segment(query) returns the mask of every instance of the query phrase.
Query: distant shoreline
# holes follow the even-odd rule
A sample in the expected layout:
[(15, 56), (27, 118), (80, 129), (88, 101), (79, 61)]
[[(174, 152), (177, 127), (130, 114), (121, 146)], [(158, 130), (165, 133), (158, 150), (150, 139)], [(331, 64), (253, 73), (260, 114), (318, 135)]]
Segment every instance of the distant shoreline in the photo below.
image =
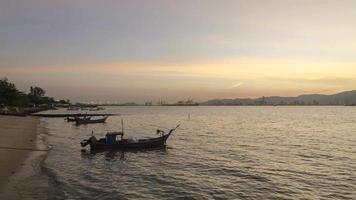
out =
[(138, 104), (134, 102), (121, 103), (115, 104), (97, 104), (103, 106), (356, 106), (356, 90), (352, 90), (330, 95), (316, 94), (307, 94), (301, 95), (294, 97), (272, 96), (263, 96), (259, 98), (249, 98), (219, 99), (215, 99), (209, 100), (202, 102), (194, 102), (192, 99), (187, 101), (179, 101), (176, 103), (167, 103), (164, 101), (159, 101), (156, 105), (151, 102), (153, 101), (147, 102), (144, 104)]
[(303, 107), (303, 106), (307, 107), (318, 106), (342, 106), (351, 107), (355, 105), (327, 105), (329, 104), (321, 105), (248, 105), (228, 104), (224, 105), (226, 104), (209, 105), (211, 104), (207, 105), (100, 105), (103, 106), (122, 107), (197, 107), (195, 106), (202, 107), (222, 106), (226, 106), (247, 107), (253, 107), (251, 106), (260, 107), (277, 107), (275, 106), (284, 107), (294, 107), (298, 106)]

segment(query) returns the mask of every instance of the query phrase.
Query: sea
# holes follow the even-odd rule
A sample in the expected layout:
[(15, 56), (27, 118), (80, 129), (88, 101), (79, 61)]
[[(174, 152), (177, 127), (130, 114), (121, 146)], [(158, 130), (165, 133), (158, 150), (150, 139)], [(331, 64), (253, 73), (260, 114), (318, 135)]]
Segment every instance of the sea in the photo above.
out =
[[(47, 130), (47, 145), (51, 148), (42, 164), (49, 177), (49, 199), (326, 199), (356, 199), (356, 107), (333, 106), (221, 106), (126, 106), (120, 107), (108, 107), (102, 112), (120, 114), (109, 118), (105, 124), (94, 124), (77, 126), (60, 118), (42, 118), (41, 123)], [(121, 131), (121, 120), (123, 120), (125, 137), (133, 138), (156, 137), (156, 129), (167, 130), (180, 125), (167, 141), (166, 147), (161, 149), (137, 151), (113, 151), (91, 152), (88, 147), (82, 148), (79, 143), (93, 134), (98, 138), (104, 136), (107, 131)], [(69, 112), (63, 110), (53, 112)]]

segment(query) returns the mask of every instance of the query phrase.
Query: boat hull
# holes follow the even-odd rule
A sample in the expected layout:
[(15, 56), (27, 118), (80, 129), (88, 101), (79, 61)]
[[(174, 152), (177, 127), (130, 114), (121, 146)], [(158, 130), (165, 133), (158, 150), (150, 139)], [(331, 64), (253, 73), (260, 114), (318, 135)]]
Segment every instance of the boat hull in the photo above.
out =
[(101, 119), (94, 119), (96, 120), (89, 119), (85, 120), (81, 119), (76, 119), (75, 121), (77, 126), (78, 125), (92, 124), (97, 123), (105, 123), (108, 117), (105, 117)]
[(101, 142), (94, 142), (90, 143), (90, 149), (93, 150), (99, 150), (118, 149), (148, 149), (155, 148), (164, 147), (167, 139), (168, 139), (169, 135), (164, 135), (164, 136), (157, 138), (142, 140), (140, 140), (136, 142), (124, 142), (126, 141), (116, 143), (114, 144), (108, 144)]

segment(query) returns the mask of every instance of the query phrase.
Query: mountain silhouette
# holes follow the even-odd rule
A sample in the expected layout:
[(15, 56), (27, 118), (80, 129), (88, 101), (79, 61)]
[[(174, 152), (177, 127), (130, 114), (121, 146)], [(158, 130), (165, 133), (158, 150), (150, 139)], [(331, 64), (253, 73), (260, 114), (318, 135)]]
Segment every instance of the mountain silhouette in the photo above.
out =
[(356, 105), (356, 90), (352, 91), (347, 91), (331, 95), (315, 94), (308, 94), (302, 95), (295, 97), (287, 97), (275, 96), (256, 98), (255, 99), (249, 98), (224, 99), (215, 99), (200, 103), (200, 105)]

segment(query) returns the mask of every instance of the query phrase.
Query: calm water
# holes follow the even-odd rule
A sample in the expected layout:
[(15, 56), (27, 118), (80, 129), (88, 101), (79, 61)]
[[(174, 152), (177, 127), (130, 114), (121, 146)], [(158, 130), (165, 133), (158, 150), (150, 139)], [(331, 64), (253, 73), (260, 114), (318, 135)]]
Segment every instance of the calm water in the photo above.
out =
[[(49, 133), (48, 142), (54, 147), (49, 153), (45, 163), (51, 178), (50, 185), (50, 199), (224, 199), (356, 199), (356, 107), (351, 107), (114, 107), (107, 108), (107, 112), (117, 112), (123, 116), (110, 117), (107, 123), (77, 127), (60, 119), (43, 119), (42, 123), (46, 124)], [(103, 136), (106, 131), (121, 130), (120, 119), (124, 119), (126, 136), (139, 137), (155, 136), (156, 128), (171, 129), (181, 122), (181, 127), (167, 140), (167, 148), (161, 150), (132, 152), (111, 151), (92, 154), (88, 151), (82, 151), (79, 142), (89, 137), (92, 130), (97, 137)]]

